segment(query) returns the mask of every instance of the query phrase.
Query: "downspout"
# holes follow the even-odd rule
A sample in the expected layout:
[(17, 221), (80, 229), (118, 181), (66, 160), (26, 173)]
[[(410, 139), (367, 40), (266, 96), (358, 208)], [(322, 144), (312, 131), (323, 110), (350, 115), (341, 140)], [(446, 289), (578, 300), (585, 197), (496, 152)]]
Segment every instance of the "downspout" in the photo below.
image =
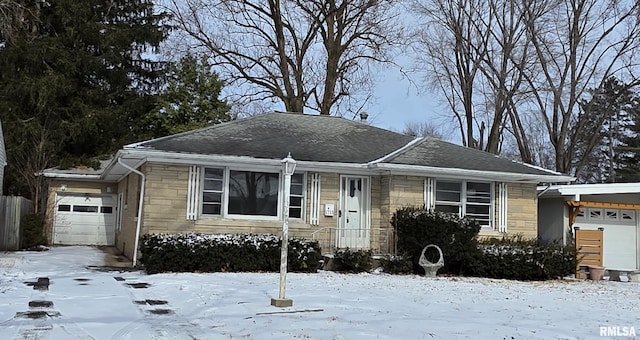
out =
[(141, 227), (141, 222), (143, 218), (142, 214), (144, 201), (144, 195), (145, 189), (146, 179), (145, 175), (141, 172), (127, 165), (121, 161), (121, 158), (116, 159), (120, 165), (129, 170), (141, 176), (141, 187), (139, 199), (138, 212), (138, 216), (137, 221), (133, 255), (132, 262), (133, 267), (135, 267), (137, 263), (137, 255), (139, 243), (139, 239)]

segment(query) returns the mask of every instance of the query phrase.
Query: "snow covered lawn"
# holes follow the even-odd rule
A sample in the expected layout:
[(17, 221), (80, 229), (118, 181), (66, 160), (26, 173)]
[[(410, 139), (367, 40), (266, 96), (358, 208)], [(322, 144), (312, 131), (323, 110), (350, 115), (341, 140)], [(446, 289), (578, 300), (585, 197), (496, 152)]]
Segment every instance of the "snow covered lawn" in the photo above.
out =
[[(570, 282), (529, 282), (453, 277), (430, 279), (418, 276), (395, 276), (384, 274), (347, 275), (330, 272), (311, 274), (287, 274), (287, 297), (293, 299), (294, 307), (281, 309), (270, 306), (270, 299), (278, 295), (278, 273), (148, 274), (141, 272), (98, 271), (92, 268), (103, 264), (103, 252), (92, 247), (55, 247), (46, 252), (22, 252), (0, 253), (0, 339), (298, 339), (577, 339), (632, 338), (640, 329), (640, 283), (592, 281)], [(49, 278), (48, 289), (38, 288), (38, 278)], [(607, 335), (621, 335), (601, 337), (601, 326)]]

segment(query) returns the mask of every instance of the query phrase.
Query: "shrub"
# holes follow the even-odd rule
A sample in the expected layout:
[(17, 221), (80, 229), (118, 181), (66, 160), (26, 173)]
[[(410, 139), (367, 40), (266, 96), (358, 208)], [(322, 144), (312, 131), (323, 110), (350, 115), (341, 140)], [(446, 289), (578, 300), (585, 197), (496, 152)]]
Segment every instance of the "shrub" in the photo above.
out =
[[(144, 235), (141, 239), (141, 256), (140, 261), (144, 266), (147, 273), (172, 272), (203, 272), (278, 271), (280, 267), (280, 251), (281, 239), (275, 235), (225, 234), (204, 234), (190, 233), (188, 234), (162, 234)], [(290, 239), (288, 246), (288, 271), (295, 272), (317, 272), (321, 257), (319, 244), (315, 241), (296, 239)]]
[(535, 239), (525, 239), (517, 237), (505, 237), (501, 239), (491, 239), (480, 241), (480, 247), (482, 254), (475, 259), (473, 267), (473, 275), (493, 278), (523, 280), (544, 280), (560, 278), (574, 273), (576, 266), (576, 255), (574, 245), (563, 246), (557, 242), (543, 244)]
[(392, 274), (406, 274), (413, 273), (413, 264), (409, 256), (397, 256), (389, 255), (384, 258), (380, 259), (381, 266), (384, 272)]
[(43, 217), (39, 214), (35, 214), (27, 214), (23, 216), (21, 221), (23, 229), (22, 237), (21, 242), (23, 248), (28, 249), (34, 248), (40, 245), (46, 245), (46, 238), (43, 233), (44, 229), (44, 221)]
[(347, 248), (336, 251), (334, 258), (334, 267), (336, 271), (353, 273), (368, 272), (372, 269), (372, 250), (351, 250)]
[(427, 211), (421, 208), (406, 207), (398, 210), (393, 216), (391, 222), (395, 229), (397, 237), (397, 249), (399, 253), (404, 254), (412, 261), (414, 273), (422, 274), (423, 270), (417, 263), (424, 247), (429, 244), (434, 244), (440, 247), (443, 252), (444, 260), (444, 267), (440, 269), (439, 273), (464, 274), (472, 272), (470, 266), (480, 253), (476, 237), (480, 229), (480, 225), (471, 219), (461, 218), (453, 214)]

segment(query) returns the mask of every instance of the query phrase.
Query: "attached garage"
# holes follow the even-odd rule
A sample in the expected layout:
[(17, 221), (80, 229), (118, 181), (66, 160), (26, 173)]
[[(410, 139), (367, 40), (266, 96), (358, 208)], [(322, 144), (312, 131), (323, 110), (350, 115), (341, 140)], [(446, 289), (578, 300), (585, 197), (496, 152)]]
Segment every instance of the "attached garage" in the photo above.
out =
[(602, 265), (606, 268), (615, 269), (634, 270), (639, 267), (637, 261), (638, 254), (638, 250), (636, 218), (636, 211), (631, 210), (600, 208), (582, 208), (577, 215), (573, 226), (581, 229), (590, 230), (597, 230), (602, 228), (603, 232), (603, 238)]
[(115, 245), (116, 207), (116, 201), (114, 195), (68, 194), (58, 194), (56, 199), (55, 214), (53, 224), (53, 243), (64, 245)]
[(538, 222), (538, 236), (544, 241), (560, 241), (566, 244), (570, 242), (572, 235), (568, 231), (575, 231), (576, 227), (582, 230), (595, 230), (602, 229), (601, 265), (608, 269), (628, 271), (640, 269), (640, 183), (602, 183), (596, 184), (557, 185), (539, 187)]

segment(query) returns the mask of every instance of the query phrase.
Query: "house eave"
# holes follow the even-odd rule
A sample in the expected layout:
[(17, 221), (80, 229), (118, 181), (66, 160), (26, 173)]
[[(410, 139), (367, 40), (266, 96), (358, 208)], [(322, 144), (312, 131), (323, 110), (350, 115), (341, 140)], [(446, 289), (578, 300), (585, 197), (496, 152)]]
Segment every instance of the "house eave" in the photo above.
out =
[(570, 176), (552, 174), (546, 175), (542, 175), (518, 173), (491, 171), (476, 170), (453, 168), (444, 168), (414, 165), (382, 163), (369, 164), (369, 168), (389, 171), (393, 173), (420, 176), (433, 176), (438, 177), (483, 180), (530, 183), (555, 182), (570, 182), (576, 179)]
[[(583, 184), (561, 185), (555, 185), (551, 186), (544, 192), (543, 196), (567, 196), (578, 197), (581, 195), (615, 194), (634, 193), (640, 193), (640, 183), (599, 183), (595, 184)], [(546, 189), (547, 187), (541, 188)]]

